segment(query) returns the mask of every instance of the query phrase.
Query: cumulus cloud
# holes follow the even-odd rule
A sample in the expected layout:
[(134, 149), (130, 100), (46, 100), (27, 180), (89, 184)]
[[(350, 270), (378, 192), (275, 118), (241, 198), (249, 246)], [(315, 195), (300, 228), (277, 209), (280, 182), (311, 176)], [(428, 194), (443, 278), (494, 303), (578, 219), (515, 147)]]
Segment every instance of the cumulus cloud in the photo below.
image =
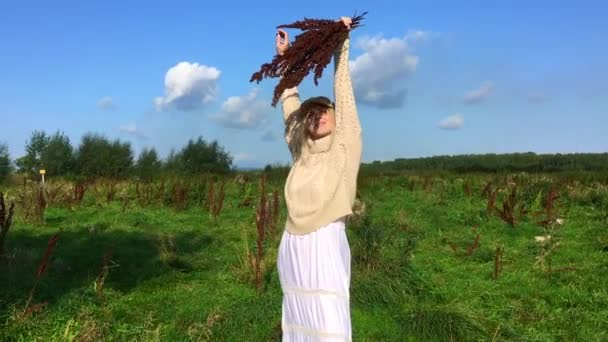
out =
[(463, 124), (464, 124), (464, 120), (463, 116), (459, 114), (454, 114), (456, 115), (449, 116), (445, 118), (438, 122), (437, 126), (442, 129), (451, 130), (456, 130), (462, 128)]
[(102, 98), (97, 102), (98, 109), (99, 108), (105, 110), (112, 110), (116, 108), (112, 98), (107, 96)]
[(397, 38), (384, 38), (380, 35), (372, 37), (368, 36), (360, 38), (355, 45), (365, 52), (349, 63), (357, 100), (362, 103), (380, 108), (399, 108), (403, 106), (407, 92), (405, 88), (399, 86), (399, 83), (415, 72), (420, 58), (411, 52), (411, 44), (427, 39), (430, 34), (425, 31), (411, 31), (403, 37)]
[(199, 64), (200, 63), (180, 62), (168, 70), (165, 76), (164, 84), (165, 88), (165, 95), (155, 98), (154, 102), (156, 109), (160, 111), (172, 107), (181, 111), (192, 111), (216, 99), (218, 88), (218, 81), (221, 73), (217, 68)]
[(142, 139), (146, 139), (148, 138), (146, 134), (139, 128), (138, 129), (137, 125), (133, 122), (130, 123), (119, 127), (119, 131), (136, 137)]
[(465, 94), (463, 99), (464, 103), (469, 104), (474, 104), (482, 102), (486, 98), (490, 95), (493, 90), (494, 86), (493, 82), (489, 81), (484, 81), (478, 89), (472, 90)]
[(210, 118), (225, 127), (240, 129), (257, 129), (265, 127), (269, 124), (268, 114), (272, 109), (269, 102), (258, 98), (259, 88), (254, 88), (246, 96), (232, 96), (225, 100), (221, 107), (220, 111)]

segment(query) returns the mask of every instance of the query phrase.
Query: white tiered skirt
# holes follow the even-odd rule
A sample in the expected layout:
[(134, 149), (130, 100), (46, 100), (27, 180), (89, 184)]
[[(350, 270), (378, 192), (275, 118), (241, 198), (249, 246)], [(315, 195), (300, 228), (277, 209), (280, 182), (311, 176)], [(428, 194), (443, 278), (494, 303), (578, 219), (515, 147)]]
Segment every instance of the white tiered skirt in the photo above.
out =
[(351, 254), (345, 230), (345, 218), (341, 218), (313, 232), (303, 235), (294, 235), (284, 230), (280, 243), (277, 260), (277, 266), (283, 294), (282, 311), (282, 341), (352, 341), (350, 311), (350, 270)]

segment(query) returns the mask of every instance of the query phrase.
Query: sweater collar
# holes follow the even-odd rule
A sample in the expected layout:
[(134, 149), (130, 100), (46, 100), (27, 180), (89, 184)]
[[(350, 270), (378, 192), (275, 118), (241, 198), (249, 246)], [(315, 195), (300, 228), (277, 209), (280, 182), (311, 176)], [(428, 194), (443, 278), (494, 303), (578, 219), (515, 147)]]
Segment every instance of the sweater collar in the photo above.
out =
[(313, 140), (307, 136), (306, 143), (309, 149), (310, 153), (316, 153), (325, 152), (329, 150), (333, 144), (335, 134), (335, 130), (329, 134), (319, 139)]

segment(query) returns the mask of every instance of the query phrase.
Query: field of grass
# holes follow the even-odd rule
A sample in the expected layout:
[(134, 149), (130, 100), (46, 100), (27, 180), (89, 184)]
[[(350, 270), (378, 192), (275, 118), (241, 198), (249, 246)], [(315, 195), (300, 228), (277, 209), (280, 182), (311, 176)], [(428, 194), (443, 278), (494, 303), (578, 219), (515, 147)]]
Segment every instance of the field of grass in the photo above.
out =
[[(247, 179), (225, 179), (225, 196), (216, 218), (209, 212), (219, 200), (217, 182), (212, 200), (207, 181), (189, 182), (181, 193), (176, 187), (150, 188), (149, 193), (131, 181), (90, 188), (79, 203), (73, 184), (49, 184), (44, 203), (32, 189), (15, 185), (4, 189), (8, 201), (16, 202), (14, 221), (6, 237), (5, 254), (0, 261), (0, 341), (152, 341), (156, 340), (229, 341), (280, 341), (281, 291), (276, 266), (276, 254), (286, 214), (282, 199), (283, 175), (271, 178), (262, 193), (257, 175), (249, 174)], [(608, 178), (584, 178), (521, 174), (497, 177), (486, 175), (454, 176), (427, 176), (417, 175), (361, 177), (356, 214), (346, 225), (352, 255), (351, 309), (354, 341), (608, 341)], [(278, 225), (260, 219), (260, 195), (276, 191), (280, 195)], [(57, 240), (44, 271), (38, 268), (50, 240), (57, 233)], [(265, 233), (264, 240), (258, 239), (262, 228)]]

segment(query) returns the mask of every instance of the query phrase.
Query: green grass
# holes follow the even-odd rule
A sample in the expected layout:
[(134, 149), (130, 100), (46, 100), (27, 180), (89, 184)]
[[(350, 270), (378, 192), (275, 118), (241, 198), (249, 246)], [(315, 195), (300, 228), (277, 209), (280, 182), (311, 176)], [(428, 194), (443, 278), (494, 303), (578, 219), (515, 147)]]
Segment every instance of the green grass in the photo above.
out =
[[(411, 178), (377, 177), (360, 181), (360, 194), (367, 211), (360, 223), (348, 225), (347, 231), (353, 258), (351, 297), (353, 336), (358, 341), (392, 340), (397, 341), (508, 340), (535, 341), (574, 340), (595, 341), (608, 340), (608, 220), (605, 216), (608, 193), (584, 192), (593, 185), (577, 184), (577, 192), (560, 199), (564, 223), (558, 229), (560, 244), (552, 255), (552, 268), (572, 267), (576, 269), (549, 274), (535, 264), (540, 248), (534, 237), (545, 234), (534, 218), (527, 214), (515, 228), (486, 213), (486, 200), (480, 197), (481, 176), (475, 176), (472, 197), (466, 196), (458, 179), (439, 179), (430, 191), (422, 191), (420, 179), (412, 192), (408, 189)], [(124, 212), (119, 200), (109, 204), (89, 198), (81, 207), (54, 205), (47, 209), (43, 225), (16, 220), (8, 236), (8, 257), (0, 262), (0, 341), (86, 340), (165, 340), (280, 341), (281, 293), (275, 261), (285, 213), (281, 215), (278, 234), (267, 242), (267, 267), (263, 289), (258, 293), (243, 262), (246, 242), (253, 250), (255, 243), (254, 208), (238, 208), (239, 186), (228, 184), (225, 206), (216, 222), (199, 204), (182, 211), (158, 204), (141, 209), (134, 200)], [(39, 284), (33, 303), (49, 303), (39, 312), (20, 318), (48, 239), (55, 233), (61, 234), (48, 271)], [(103, 254), (110, 250), (112, 254), (102, 299), (96, 295), (94, 284), (102, 266)], [(531, 181), (522, 186), (525, 203), (530, 207), (544, 183)], [(503, 269), (498, 279), (493, 279), (495, 247), (504, 246)], [(479, 245), (470, 256), (463, 253), (480, 233)], [(281, 189), (283, 184), (277, 182), (272, 188)]]

